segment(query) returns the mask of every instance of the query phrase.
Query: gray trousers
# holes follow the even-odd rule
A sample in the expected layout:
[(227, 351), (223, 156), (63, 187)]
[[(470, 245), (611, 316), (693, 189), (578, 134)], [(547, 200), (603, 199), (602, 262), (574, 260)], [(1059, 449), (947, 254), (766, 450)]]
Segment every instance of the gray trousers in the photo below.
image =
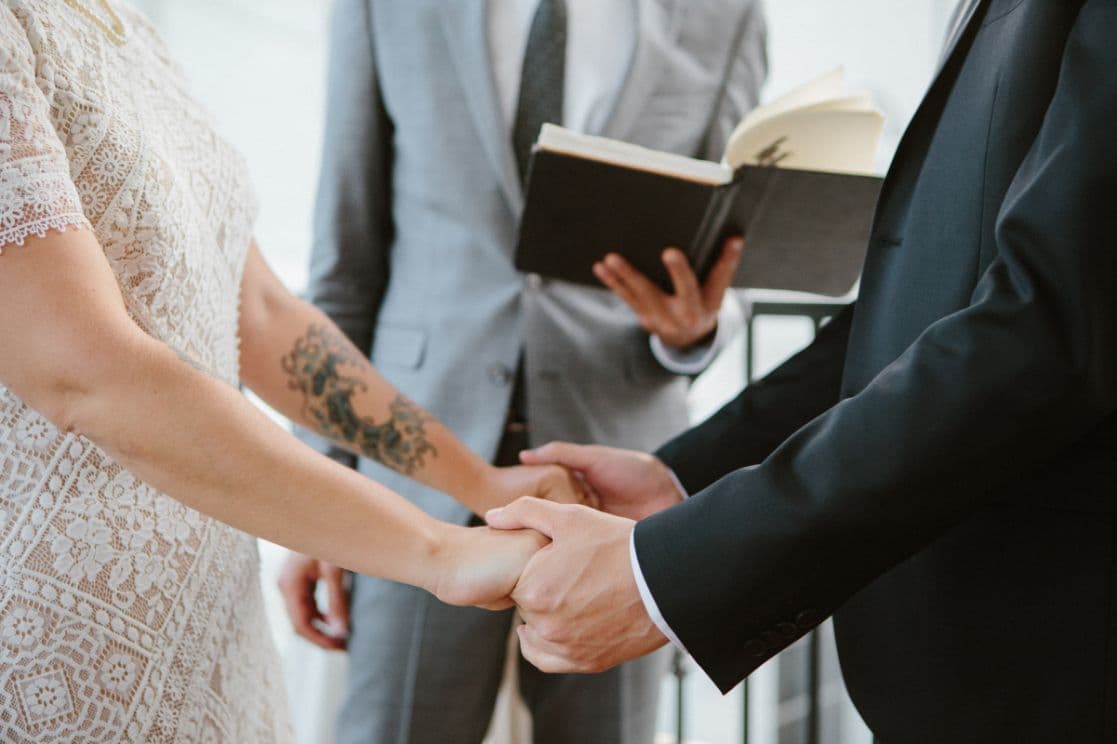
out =
[[(422, 590), (373, 578), (358, 577), (354, 583), (347, 692), (337, 725), (338, 744), (478, 744), (488, 730), (502, 676), (513, 611), (494, 613), (478, 609), (447, 606)], [(663, 651), (598, 675), (547, 675), (520, 658), (520, 692), (532, 715), (535, 744), (649, 744), (653, 740), (661, 679), (670, 658)]]

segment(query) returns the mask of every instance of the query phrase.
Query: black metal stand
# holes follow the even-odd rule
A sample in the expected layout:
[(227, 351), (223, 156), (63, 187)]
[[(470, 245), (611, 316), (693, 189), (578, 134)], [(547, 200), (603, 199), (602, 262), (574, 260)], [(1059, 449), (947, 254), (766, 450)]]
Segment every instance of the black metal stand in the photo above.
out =
[(820, 733), (820, 667), (821, 645), (820, 635), (816, 629), (809, 634), (808, 649), (808, 701), (807, 744), (818, 744)]
[[(746, 354), (745, 363), (746, 380), (749, 385), (754, 381), (755, 363), (755, 319), (760, 315), (808, 317), (812, 320), (816, 336), (825, 321), (847, 306), (845, 302), (813, 301), (745, 301), (745, 306), (747, 322)], [(807, 680), (808, 690), (807, 744), (818, 744), (820, 735), (820, 670), (821, 642), (817, 631), (812, 631), (809, 635), (807, 654), (808, 658)], [(743, 729), (742, 738), (743, 744), (749, 744), (748, 721), (749, 717), (748, 684), (747, 679), (744, 684)]]
[(676, 681), (676, 744), (683, 744), (685, 740), (685, 690), (684, 686), (686, 674), (685, 657), (683, 653), (677, 649), (673, 651), (672, 671)]

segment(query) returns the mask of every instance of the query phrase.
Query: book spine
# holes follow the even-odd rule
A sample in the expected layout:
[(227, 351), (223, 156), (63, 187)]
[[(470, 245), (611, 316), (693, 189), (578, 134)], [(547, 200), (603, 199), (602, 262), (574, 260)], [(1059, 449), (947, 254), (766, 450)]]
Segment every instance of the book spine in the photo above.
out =
[(722, 240), (727, 237), (725, 229), (726, 219), (740, 189), (740, 182), (737, 178), (714, 189), (708, 207), (694, 239), (692, 243), (691, 258), (692, 265), (698, 277), (704, 281), (720, 254), (719, 249)]

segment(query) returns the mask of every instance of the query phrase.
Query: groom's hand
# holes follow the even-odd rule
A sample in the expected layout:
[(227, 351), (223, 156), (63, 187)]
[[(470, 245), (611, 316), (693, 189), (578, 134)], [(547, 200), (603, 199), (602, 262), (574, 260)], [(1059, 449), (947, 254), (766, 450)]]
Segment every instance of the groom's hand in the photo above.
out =
[(590, 673), (605, 670), (624, 661), (649, 653), (668, 642), (646, 613), (631, 566), (629, 544), (634, 522), (580, 506), (561, 505), (527, 497), (487, 514), (489, 526), (500, 529), (530, 528), (551, 539), (551, 544), (538, 551), (526, 565), (512, 594), (525, 624), (518, 628), (522, 654), (541, 671), (553, 673)]
[[(296, 633), (312, 643), (327, 650), (345, 650), (349, 627), (349, 597), (345, 582), (345, 571), (339, 567), (298, 553), (290, 553), (277, 582), (285, 603), (287, 612)], [(316, 590), (319, 583), (325, 586), (327, 593), (327, 606), (323, 610), (319, 607), (316, 596)]]
[(537, 449), (521, 452), (521, 459), (525, 464), (534, 465), (550, 464), (563, 466), (580, 474), (597, 498), (599, 508), (606, 512), (637, 521), (681, 502), (686, 497), (670, 469), (654, 456), (640, 452), (593, 445), (578, 445), (560, 442), (553, 442)]

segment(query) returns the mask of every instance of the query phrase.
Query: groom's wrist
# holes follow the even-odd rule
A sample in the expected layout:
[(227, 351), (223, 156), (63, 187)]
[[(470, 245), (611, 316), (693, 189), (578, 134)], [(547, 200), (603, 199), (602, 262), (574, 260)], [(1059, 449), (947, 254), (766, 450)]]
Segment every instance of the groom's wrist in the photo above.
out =
[(674, 470), (661, 461), (669, 477), (674, 490), (669, 496), (668, 500), (672, 506), (682, 502), (690, 497)]
[(680, 480), (671, 468), (657, 458), (658, 464), (662, 472), (661, 478), (662, 486), (658, 488), (655, 498), (651, 500), (649, 512), (643, 516), (648, 517), (668, 509), (686, 500), (688, 495)]
[(648, 585), (641, 568), (635, 542), (635, 529), (629, 537), (629, 551), (631, 567), (641, 600), (648, 615), (659, 630), (675, 647), (685, 654), (689, 653), (676, 634), (667, 623)]

